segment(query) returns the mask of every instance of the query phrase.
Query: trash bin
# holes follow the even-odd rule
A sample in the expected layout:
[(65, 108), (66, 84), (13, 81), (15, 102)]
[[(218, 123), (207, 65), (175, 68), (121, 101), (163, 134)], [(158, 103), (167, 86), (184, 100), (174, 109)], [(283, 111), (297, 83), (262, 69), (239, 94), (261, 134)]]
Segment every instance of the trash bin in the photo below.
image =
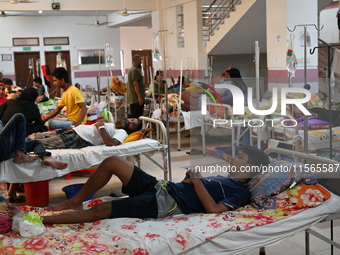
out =
[(24, 184), (26, 200), (26, 204), (30, 206), (44, 206), (49, 204), (49, 181), (51, 180), (46, 180), (42, 181), (25, 183)]

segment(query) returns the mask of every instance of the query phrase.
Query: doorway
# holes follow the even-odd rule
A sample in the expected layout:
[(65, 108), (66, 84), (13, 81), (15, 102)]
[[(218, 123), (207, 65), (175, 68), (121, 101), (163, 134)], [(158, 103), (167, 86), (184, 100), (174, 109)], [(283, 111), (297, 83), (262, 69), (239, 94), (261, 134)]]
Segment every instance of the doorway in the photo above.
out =
[[(71, 77), (71, 71), (70, 73), (71, 68), (70, 61), (70, 52), (68, 51), (54, 51), (50, 52), (45, 52), (45, 63), (49, 68), (49, 69), (51, 72), (51, 74), (56, 67), (57, 66), (56, 61), (58, 53), (62, 53), (61, 57), (64, 61), (65, 59), (66, 67), (67, 71), (68, 69), (69, 75), (69, 84), (72, 84)], [(50, 97), (51, 98), (57, 97), (61, 97), (62, 91), (54, 86), (52, 80), (52, 76), (51, 79), (51, 85), (49, 89)]]
[[(132, 53), (132, 56), (136, 55), (140, 55), (142, 59), (143, 63), (143, 73), (144, 71), (143, 79), (145, 86), (145, 87), (149, 87), (149, 85), (152, 81), (153, 79), (152, 75), (153, 75), (152, 54), (152, 51), (150, 50), (132, 50), (131, 55)], [(150, 73), (151, 71), (151, 75)]]
[(39, 52), (14, 52), (14, 57), (15, 79), (15, 84), (20, 87), (24, 89), (27, 87), (32, 87), (33, 85), (33, 79), (38, 76), (40, 76), (40, 56)]

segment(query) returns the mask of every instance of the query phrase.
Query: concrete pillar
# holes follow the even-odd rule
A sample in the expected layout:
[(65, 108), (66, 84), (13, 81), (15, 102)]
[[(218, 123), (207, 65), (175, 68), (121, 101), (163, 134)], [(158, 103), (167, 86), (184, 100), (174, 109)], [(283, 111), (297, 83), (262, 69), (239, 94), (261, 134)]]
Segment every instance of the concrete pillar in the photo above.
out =
[[(167, 59), (166, 63), (168, 71), (171, 67), (171, 72), (168, 74), (175, 78), (180, 75), (181, 58), (183, 61), (183, 69), (190, 69), (190, 77), (192, 81), (205, 78), (207, 65), (207, 55), (203, 44), (202, 13), (202, 0), (192, 1), (181, 1), (175, 4), (170, 5), (169, 1), (159, 0), (159, 14), (154, 21), (154, 15), (152, 16), (153, 20), (153, 29), (158, 28), (158, 30), (167, 30), (173, 34), (163, 32), (160, 39), (165, 40), (165, 49)], [(181, 29), (178, 26), (178, 3), (179, 3), (183, 6), (184, 30), (184, 47), (179, 47), (178, 42), (178, 35)], [(158, 62), (154, 64), (156, 68), (159, 64), (163, 68), (163, 63)], [(164, 43), (160, 43), (162, 48), (164, 47)], [(163, 54), (163, 48), (161, 50)]]

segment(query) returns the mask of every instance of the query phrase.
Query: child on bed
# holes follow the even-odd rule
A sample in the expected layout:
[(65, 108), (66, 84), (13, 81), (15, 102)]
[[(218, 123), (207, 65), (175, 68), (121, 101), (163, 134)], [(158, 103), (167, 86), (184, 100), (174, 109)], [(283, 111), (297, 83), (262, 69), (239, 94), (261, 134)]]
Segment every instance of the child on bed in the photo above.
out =
[[(124, 159), (119, 157), (113, 156), (104, 160), (95, 172), (90, 177), (83, 188), (72, 198), (57, 205), (46, 208), (49, 210), (58, 211), (68, 209), (74, 209), (74, 211), (48, 216), (43, 216), (43, 224), (74, 223), (78, 223), (91, 222), (107, 218), (131, 217), (142, 218), (161, 218), (176, 214), (205, 213), (220, 213), (226, 211), (232, 210), (245, 205), (250, 201), (250, 192), (247, 186), (247, 182), (259, 172), (255, 171), (241, 171), (245, 167), (251, 168), (253, 166), (260, 167), (269, 165), (269, 159), (267, 155), (260, 150), (256, 148), (248, 146), (243, 146), (240, 150), (237, 157), (234, 157), (230, 164), (236, 171), (230, 171), (230, 177), (214, 176), (207, 178), (202, 178), (199, 173), (190, 171), (186, 172), (184, 180), (179, 183), (169, 182), (162, 180), (158, 180)], [(86, 197), (95, 192), (107, 184), (112, 175), (116, 175), (122, 182), (123, 186), (122, 191), (130, 196), (127, 198), (101, 203), (87, 210), (83, 210), (82, 203)], [(7, 210), (8, 216), (12, 217), (21, 210), (9, 203)]]
[[(23, 114), (17, 112), (7, 123), (4, 127), (3, 124), (0, 120), (0, 162), (4, 161), (8, 159), (13, 158), (13, 162), (17, 164), (29, 162), (33, 162), (39, 158), (41, 158), (44, 165), (52, 167), (60, 170), (65, 169), (68, 165), (68, 163), (57, 160), (50, 157), (51, 153), (46, 151), (42, 143), (38, 140), (34, 140), (26, 141), (25, 137), (26, 131), (26, 120)], [(15, 201), (16, 196), (15, 187), (12, 183), (8, 191), (8, 195), (11, 199)], [(33, 152), (36, 154), (32, 156), (27, 154), (27, 152)]]

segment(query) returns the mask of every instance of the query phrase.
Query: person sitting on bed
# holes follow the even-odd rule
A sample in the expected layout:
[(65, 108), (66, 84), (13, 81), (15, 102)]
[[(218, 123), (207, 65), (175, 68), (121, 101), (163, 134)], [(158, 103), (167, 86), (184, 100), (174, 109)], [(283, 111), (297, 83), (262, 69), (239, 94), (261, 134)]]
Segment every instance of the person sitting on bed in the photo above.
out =
[[(125, 85), (122, 80), (121, 82), (117, 76), (113, 76), (111, 80), (111, 84), (110, 87), (112, 92), (116, 94), (116, 97), (120, 99), (120, 101), (123, 101), (125, 98), (126, 89), (126, 85)], [(100, 90), (100, 94), (105, 94), (107, 91), (107, 87), (104, 87), (104, 88)]]
[[(57, 160), (50, 157), (51, 153), (46, 151), (42, 143), (38, 140), (34, 140), (26, 141), (25, 137), (26, 131), (26, 120), (25, 116), (21, 113), (15, 113), (5, 126), (0, 120), (0, 162), (13, 158), (13, 163), (17, 164), (29, 162), (33, 162), (39, 158), (41, 158), (44, 165), (60, 170), (65, 169), (68, 165), (68, 163)], [(17, 196), (15, 189), (15, 185), (11, 184), (8, 191), (8, 195), (13, 202)], [(27, 152), (33, 152), (36, 154), (32, 156), (27, 154)]]
[[(240, 89), (241, 89), (244, 95), (244, 103), (247, 107), (247, 87), (243, 80), (239, 70), (236, 68), (230, 67), (224, 72), (226, 73), (224, 77), (225, 77), (224, 82), (222, 83), (230, 84), (234, 85)], [(230, 90), (228, 89), (219, 89), (218, 93), (220, 94), (221, 98), (223, 104), (227, 104), (233, 106), (233, 96)], [(230, 77), (229, 78), (229, 80), (225, 78)]]
[(15, 113), (21, 113), (25, 116), (26, 120), (26, 136), (30, 135), (36, 132), (46, 132), (47, 128), (44, 125), (41, 119), (41, 115), (38, 107), (35, 102), (39, 95), (37, 89), (33, 87), (26, 87), (19, 96), (19, 97), (15, 99), (9, 100), (4, 104), (0, 106), (0, 120), (5, 124), (10, 120)]
[[(320, 92), (316, 94), (318, 95), (318, 96), (323, 103), (323, 108), (327, 110), (329, 110), (329, 99), (327, 98), (327, 94), (323, 92)], [(331, 99), (331, 110), (339, 110), (340, 108), (340, 101), (335, 99)]]
[(46, 149), (67, 149), (71, 148), (75, 149), (79, 149), (90, 146), (104, 145), (109, 146), (115, 146), (120, 145), (129, 134), (142, 128), (142, 124), (141, 120), (133, 118), (128, 118), (122, 123), (118, 122), (115, 124), (109, 123), (105, 120), (100, 120), (91, 125), (80, 125), (76, 127), (48, 132), (35, 133), (27, 137), (27, 139), (36, 139), (42, 142)]
[(185, 83), (185, 77), (183, 76), (178, 76), (177, 83), (175, 84), (172, 75), (171, 78), (173, 86), (171, 86), (168, 88), (168, 92), (169, 94), (172, 93), (178, 93), (180, 89), (180, 84), (182, 78), (182, 91), (186, 90), (186, 87), (189, 87), (189, 82)]
[[(236, 171), (230, 171), (230, 177), (214, 176), (203, 178), (196, 172), (187, 171), (182, 182), (177, 183), (159, 180), (122, 158), (115, 156), (110, 157), (103, 161), (96, 171), (93, 173), (84, 186), (74, 197), (57, 205), (47, 208), (47, 210), (57, 211), (69, 209), (76, 210), (49, 216), (42, 216), (44, 224), (57, 224), (61, 223), (65, 224), (91, 222), (107, 218), (131, 217), (138, 218), (161, 218), (176, 214), (205, 213), (219, 213), (232, 210), (245, 205), (249, 202), (251, 195), (246, 183), (259, 172), (252, 171), (242, 171), (242, 167), (262, 166), (269, 165), (269, 159), (267, 155), (259, 149), (249, 146), (243, 146), (239, 151), (238, 155), (232, 159), (231, 165)], [(108, 183), (112, 175), (116, 175), (122, 182), (123, 186), (122, 191), (130, 197), (108, 202), (103, 202), (87, 210), (83, 210), (83, 202), (89, 195), (94, 193)], [(7, 212), (7, 216), (12, 217), (20, 211), (20, 208), (8, 203)]]
[[(61, 99), (56, 108), (50, 113), (43, 118), (43, 123), (49, 120), (49, 129), (54, 129), (67, 128), (73, 126), (71, 125), (77, 126), (81, 124), (86, 124), (87, 120), (86, 114), (87, 110), (86, 104), (81, 91), (76, 87), (69, 84), (69, 75), (66, 69), (62, 67), (57, 67), (52, 73), (53, 81), (53, 85), (57, 88), (62, 88), (64, 91), (62, 95)], [(67, 111), (67, 120), (61, 120), (54, 117), (61, 112), (61, 111), (66, 105)]]
[(153, 91), (155, 98), (160, 98), (162, 94), (165, 94), (165, 90), (166, 82), (163, 78), (163, 72), (161, 70), (157, 70), (154, 78), (153, 85)]
[(3, 83), (0, 82), (0, 106), (7, 101), (8, 101), (7, 97), (5, 95), (5, 89), (6, 89)]

